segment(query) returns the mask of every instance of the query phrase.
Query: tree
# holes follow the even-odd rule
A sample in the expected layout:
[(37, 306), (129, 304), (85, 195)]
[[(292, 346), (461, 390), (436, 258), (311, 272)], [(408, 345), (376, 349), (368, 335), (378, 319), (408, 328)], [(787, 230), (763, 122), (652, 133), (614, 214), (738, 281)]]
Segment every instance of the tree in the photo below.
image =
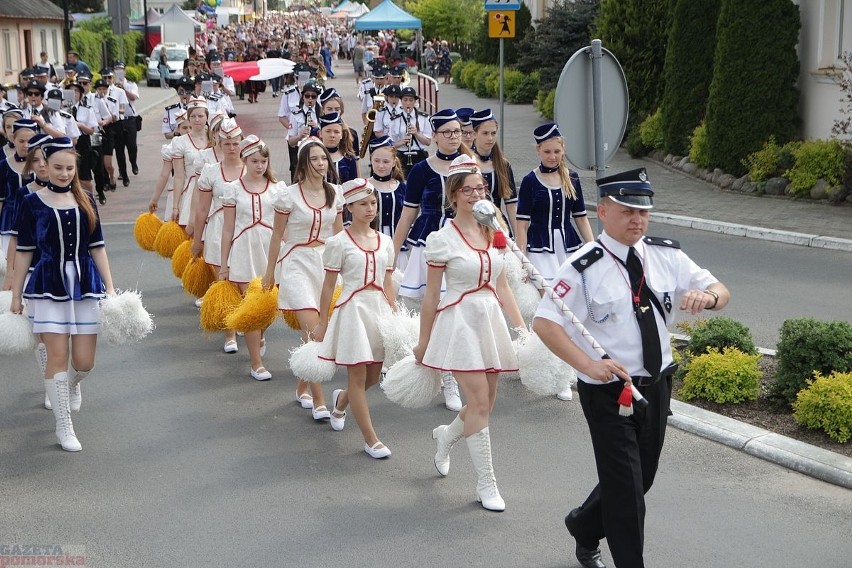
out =
[(419, 0), (408, 5), (412, 13), (422, 21), (424, 37), (439, 37), (455, 43), (464, 42), (471, 42), (476, 36), (484, 10), (484, 4), (479, 0)]
[[(504, 40), (504, 61), (506, 65), (513, 65), (518, 61), (520, 46), (527, 32), (533, 29), (531, 25), (531, 14), (526, 5), (522, 3), (520, 9), (511, 13), (515, 18), (515, 24), (516, 38)], [(474, 59), (478, 62), (488, 64), (499, 64), (499, 39), (488, 37), (488, 12), (486, 12), (479, 27), (479, 31), (474, 48)]]
[(713, 60), (716, 38), (716, 28), (720, 7), (720, 0), (675, 0), (664, 68), (664, 89), (662, 101), (662, 118), (664, 147), (667, 152), (677, 155), (685, 155), (689, 152), (690, 137), (705, 115), (713, 67)]
[(537, 21), (537, 27), (529, 31), (518, 46), (518, 69), (528, 74), (536, 70), (540, 70), (540, 88), (545, 91), (555, 88), (564, 65), (575, 51), (590, 44), (591, 39), (589, 30), (592, 23), (597, 16), (601, 5), (600, 0), (558, 0), (547, 10), (545, 18)]
[(741, 160), (759, 149), (771, 135), (782, 146), (794, 137), (798, 128), (798, 92), (796, 86), (799, 65), (796, 50), (800, 28), (799, 9), (791, 0), (765, 0), (758, 2), (743, 0), (722, 0), (721, 11), (717, 26), (717, 39), (706, 121), (708, 154), (711, 165), (718, 167), (733, 175), (741, 175), (746, 172)]
[(628, 87), (630, 121), (634, 123), (653, 113), (661, 103), (664, 84), (663, 75), (671, 7), (671, 0), (607, 0), (601, 4), (600, 13), (595, 23), (594, 36), (602, 40), (603, 47), (611, 51), (619, 61), (624, 71)]
[[(104, 4), (103, 0), (68, 0), (68, 7), (69, 13), (89, 13), (100, 12), (104, 10)], [(50, 1), (61, 8), (64, 6), (64, 0), (52, 0)]]

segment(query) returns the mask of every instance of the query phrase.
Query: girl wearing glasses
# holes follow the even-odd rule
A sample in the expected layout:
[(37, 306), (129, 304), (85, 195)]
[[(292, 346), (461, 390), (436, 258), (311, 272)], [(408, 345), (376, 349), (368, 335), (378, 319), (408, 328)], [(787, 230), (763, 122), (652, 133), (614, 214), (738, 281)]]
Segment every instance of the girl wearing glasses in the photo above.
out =
[[(329, 183), (326, 178), (332, 160), (319, 138), (309, 137), (299, 147), (294, 179), (295, 183), (277, 194), (273, 202), (276, 211), (268, 256), (268, 264), (263, 280), (263, 288), (269, 290), (275, 284), (276, 268), (278, 263), (279, 309), (295, 311), (305, 343), (310, 340), (310, 334), (319, 325), (320, 301), (323, 279), (322, 257), (326, 240), (343, 229), (342, 215), (344, 200), (339, 186)], [(314, 420), (330, 419), (331, 415), (326, 406), (321, 383), (310, 382), (310, 377), (300, 377), (295, 398), (304, 409), (311, 409)], [(282, 240), (286, 230), (287, 240), (282, 252)]]
[[(449, 473), (451, 447), (464, 436), (478, 477), (476, 489), (477, 500), (488, 510), (504, 511), (505, 504), (498, 490), (492, 466), (489, 419), (495, 400), (499, 373), (517, 370), (518, 366), (504, 314), (517, 328), (525, 325), (507, 282), (503, 254), (492, 246), (494, 231), (476, 222), (472, 212), (476, 201), (488, 198), (488, 189), (474, 159), (464, 155), (453, 160), (446, 185), (446, 199), (455, 212), (455, 218), (427, 238), (424, 254), (429, 267), (420, 320), (420, 339), (413, 351), (415, 359), (425, 366), (452, 373), (457, 379), (467, 402), (452, 423), (436, 427), (432, 432), (438, 448), (433, 462), (441, 476)], [(441, 298), (442, 281), (446, 282), (446, 294)]]
[[(224, 220), (222, 200), (217, 197), (227, 183), (239, 180), (246, 171), (240, 153), (240, 144), (243, 139), (241, 129), (233, 119), (225, 117), (217, 128), (219, 155), (221, 161), (206, 163), (200, 173), (197, 185), (197, 201), (194, 213), (194, 223), (192, 252), (193, 258), (203, 254), (205, 262), (214, 268), (214, 273), (218, 275), (222, 262), (221, 252), (222, 230)], [(234, 353), (238, 351), (235, 331), (229, 330), (225, 332), (223, 350), (227, 353)], [(205, 153), (212, 152), (209, 148)]]
[[(159, 200), (163, 192), (166, 188), (173, 172), (172, 159), (172, 145), (179, 137), (188, 135), (190, 129), (190, 125), (187, 119), (187, 114), (186, 110), (180, 110), (175, 116), (175, 125), (174, 137), (161, 146), (162, 167), (156, 183), (154, 192), (151, 200), (149, 204), (149, 213), (155, 213), (159, 208)], [(168, 220), (171, 214), (174, 200), (173, 195), (173, 187), (168, 187), (165, 208), (164, 220)]]
[(70, 411), (80, 411), (82, 401), (80, 383), (94, 366), (99, 319), (98, 301), (106, 294), (115, 294), (100, 224), (93, 197), (82, 190), (77, 174), (78, 157), (70, 138), (57, 138), (44, 143), (42, 147), (47, 163), (49, 177), (47, 187), (24, 198), (18, 216), (18, 239), (15, 266), (31, 266), (36, 250), (39, 254), (31, 277), (25, 284), (26, 270), (16, 270), (13, 276), (11, 313), (23, 313), (23, 298), (27, 300), (27, 315), (33, 323), (33, 332), (40, 335), (46, 347), (46, 369), (44, 383), (55, 418), (57, 439), (64, 450), (74, 452), (82, 449), (74, 431)]
[(200, 158), (202, 151), (212, 146), (207, 126), (208, 110), (206, 100), (202, 98), (192, 98), (187, 106), (187, 113), (190, 130), (186, 136), (177, 137), (173, 141), (171, 150), (172, 162), (174, 169), (174, 199), (172, 208), (171, 219), (187, 230), (188, 236), (192, 236), (194, 226), (190, 223), (191, 217), (191, 209), (195, 183), (197, 178), (195, 162)]
[[(550, 122), (535, 129), (536, 151), (540, 159), (540, 165), (523, 178), (518, 195), (516, 241), (519, 248), (526, 253), (532, 263), (548, 282), (552, 281), (562, 263), (585, 242), (595, 240), (588, 219), (579, 178), (576, 172), (569, 170), (564, 157), (564, 141), (557, 125)], [(569, 386), (556, 396), (562, 400), (571, 400), (573, 396)]]
[(18, 196), (18, 189), (30, 182), (30, 176), (24, 173), (28, 152), (28, 141), (38, 133), (38, 126), (34, 120), (22, 118), (13, 121), (11, 139), (14, 145), (15, 149), (10, 158), (0, 162), (0, 205), (0, 246), (4, 255), (8, 249), (10, 239), (14, 232), (14, 226), (17, 214)]
[[(469, 150), (463, 145), (461, 123), (454, 110), (445, 109), (433, 115), (430, 120), (437, 149), (434, 155), (414, 165), (407, 178), (404, 205), (394, 236), (394, 250), (399, 251), (407, 241), (410, 250), (407, 264), (398, 295), (416, 300), (422, 299), (427, 283), (427, 263), (423, 253), (427, 237), (444, 226), (446, 222), (454, 216), (454, 212), (445, 199), (445, 185), (451, 162), (463, 153), (468, 154)], [(447, 372), (443, 374), (443, 389), (446, 406), (449, 410), (459, 411), (462, 406), (458, 391), (458, 386), (451, 373)]]
[(514, 176), (511, 166), (505, 157), (497, 141), (498, 124), (490, 109), (486, 109), (471, 114), (471, 124), (474, 131), (473, 146), (474, 155), (480, 167), (492, 201), (502, 214), (512, 236), (516, 235), (516, 216), (518, 199)]
[(320, 112), (320, 107), (317, 101), (320, 91), (319, 87), (314, 82), (307, 82), (302, 89), (302, 94), (298, 106), (289, 113), (288, 145), (290, 149), (290, 169), (291, 179), (295, 182), (295, 169), (298, 158), (296, 149), (301, 141), (314, 134), (313, 129), (318, 128), (317, 117)]

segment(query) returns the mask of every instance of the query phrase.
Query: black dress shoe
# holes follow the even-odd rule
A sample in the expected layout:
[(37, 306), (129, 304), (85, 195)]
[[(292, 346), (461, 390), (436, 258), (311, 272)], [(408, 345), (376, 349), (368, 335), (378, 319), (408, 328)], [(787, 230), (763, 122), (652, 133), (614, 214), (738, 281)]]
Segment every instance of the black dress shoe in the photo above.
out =
[(108, 186), (109, 191), (116, 191), (116, 183), (114, 182), (110, 182), (109, 181)]
[(125, 176), (125, 177), (122, 178), (122, 183), (124, 187), (128, 187), (130, 184), (129, 178)]
[(133, 164), (132, 167), (132, 171), (133, 175), (138, 175), (139, 169), (138, 171), (138, 166), (135, 164)]
[[(577, 542), (576, 545), (576, 557), (580, 564), (584, 568), (606, 568), (606, 566), (602, 561), (601, 556), (601, 552), (599, 548), (588, 548)], [(579, 508), (575, 508), (566, 516), (564, 520), (566, 527), (571, 535), (576, 539), (574, 527), (576, 522), (577, 517), (582, 510)]]
[(576, 546), (576, 557), (580, 564), (584, 568), (606, 568), (606, 565), (602, 561), (601, 556), (601, 552), (599, 548), (592, 550), (584, 547), (578, 543)]
[(105, 195), (99, 195), (98, 197), (98, 201), (101, 205), (105, 205), (107, 200)]

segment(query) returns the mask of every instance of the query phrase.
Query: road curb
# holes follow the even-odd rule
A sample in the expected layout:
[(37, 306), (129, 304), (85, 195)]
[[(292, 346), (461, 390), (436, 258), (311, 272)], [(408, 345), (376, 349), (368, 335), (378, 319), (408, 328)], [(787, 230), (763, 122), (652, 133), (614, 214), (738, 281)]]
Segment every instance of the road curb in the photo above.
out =
[(673, 399), (670, 404), (674, 415), (669, 418), (669, 424), (681, 430), (706, 438), (765, 460), (841, 487), (852, 489), (852, 459), (833, 452), (732, 419)]
[[(834, 250), (845, 252), (852, 252), (852, 239), (847, 239), (759, 227), (750, 226), (708, 219), (677, 215), (653, 211), (650, 215), (650, 220), (658, 223), (735, 236), (776, 242), (793, 245)], [(587, 209), (596, 211), (596, 204), (587, 204)]]

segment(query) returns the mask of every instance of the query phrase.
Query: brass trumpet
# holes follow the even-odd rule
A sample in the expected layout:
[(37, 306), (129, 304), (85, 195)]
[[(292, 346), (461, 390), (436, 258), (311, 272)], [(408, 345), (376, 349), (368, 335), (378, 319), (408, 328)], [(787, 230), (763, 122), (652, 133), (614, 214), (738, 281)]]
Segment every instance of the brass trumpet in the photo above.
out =
[(367, 123), (363, 129), (361, 143), (359, 151), (359, 157), (362, 158), (366, 155), (370, 140), (372, 139), (375, 122), (379, 111), (384, 108), (384, 97), (380, 95), (375, 95), (373, 98), (373, 107), (367, 111), (366, 116)]

